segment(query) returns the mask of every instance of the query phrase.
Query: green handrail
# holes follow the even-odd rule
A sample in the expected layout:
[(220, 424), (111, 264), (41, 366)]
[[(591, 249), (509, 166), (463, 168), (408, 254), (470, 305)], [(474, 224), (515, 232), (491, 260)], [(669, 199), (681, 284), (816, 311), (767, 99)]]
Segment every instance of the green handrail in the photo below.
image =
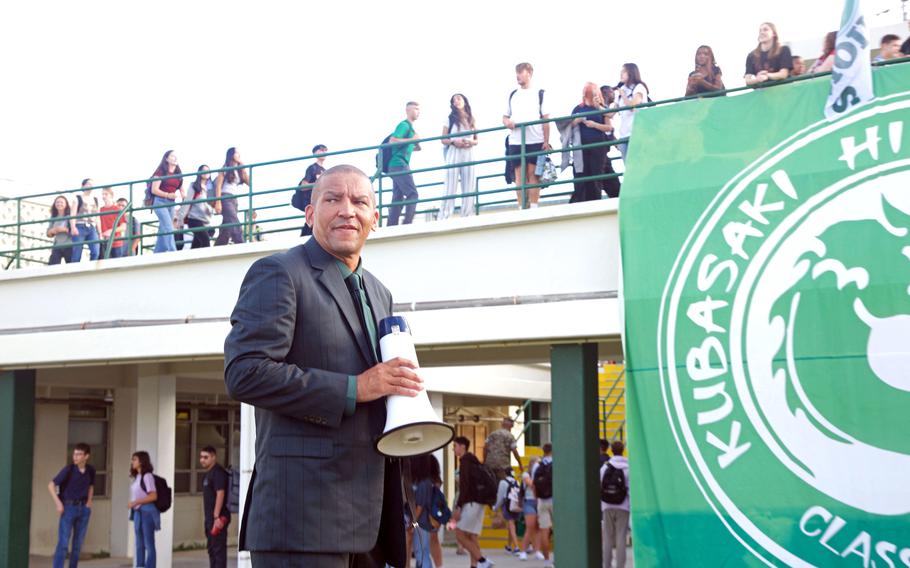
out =
[[(828, 76), (831, 72), (790, 78), (780, 81), (642, 103), (638, 105), (596, 110), (553, 118), (541, 119), (517, 124), (521, 137), (521, 150), (518, 156), (505, 156), (419, 169), (408, 172), (387, 174), (377, 171), (372, 178), (378, 185), (378, 207), (382, 221), (384, 211), (393, 205), (423, 204), (473, 196), (476, 209), (510, 203), (515, 200), (495, 200), (498, 194), (517, 190), (521, 207), (527, 207), (529, 198), (528, 190), (572, 183), (620, 178), (623, 174), (617, 173), (574, 177), (549, 183), (530, 184), (526, 178), (529, 159), (544, 155), (558, 154), (585, 148), (608, 147), (628, 142), (628, 138), (588, 144), (575, 148), (570, 147), (529, 152), (526, 147), (526, 128), (537, 124), (554, 123), (577, 118), (617, 112), (634, 108), (639, 109), (761, 89)], [(452, 168), (500, 163), (517, 157), (521, 161), (521, 173), (516, 186), (497, 187), (487, 190), (480, 190), (481, 180), (489, 180), (503, 174), (480, 175), (476, 178), (474, 191), (448, 196), (423, 198), (387, 203), (383, 194), (390, 190), (383, 187), (383, 178), (443, 171)], [(250, 172), (249, 191), (233, 198), (248, 197), (248, 206), (243, 220), (232, 224), (221, 224), (225, 227), (241, 226), (246, 236), (252, 238), (255, 224), (251, 216), (257, 211), (281, 206), (269, 204), (256, 209), (254, 197), (298, 190), (297, 186), (254, 192), (252, 179), (254, 169), (318, 158), (379, 151), (409, 143), (396, 142), (254, 163), (241, 166)], [(22, 234), (23, 227), (47, 222), (47, 220), (24, 220), (22, 216), (22, 201), (36, 198), (80, 192), (82, 187), (60, 191), (47, 192), (14, 198), (17, 203), (17, 217), (15, 223), (0, 224), (0, 229), (16, 227), (16, 248), (12, 250), (0, 250), (0, 256), (12, 258), (7, 267), (15, 263), (20, 268), (24, 252), (62, 248), (73, 245), (50, 245), (42, 247), (24, 247), (25, 239), (34, 238)], [(141, 244), (146, 235), (142, 228), (147, 223), (141, 224), (139, 234), (135, 235), (132, 230), (134, 215), (140, 211), (153, 211), (159, 207), (176, 207), (177, 203), (136, 207), (134, 185), (151, 183), (153, 177), (110, 184), (99, 184), (98, 187), (128, 187), (128, 206), (116, 216), (118, 225), (125, 214), (130, 217), (126, 235), (118, 237), (129, 241), (131, 247), (134, 239), (140, 239), (140, 252), (144, 248)], [(506, 131), (505, 125), (487, 128), (423, 138), (415, 142), (420, 143)], [(110, 238), (83, 242), (79, 244), (106, 243), (105, 256), (109, 256), (115, 238), (113, 232)], [(58, 220), (74, 220), (99, 217), (99, 213), (87, 213), (54, 218)], [(300, 220), (299, 215), (259, 220), (261, 224)], [(905, 58), (872, 64), (880, 67), (910, 62), (910, 56)], [(170, 179), (196, 176), (197, 171), (177, 175), (161, 176), (153, 179)], [(185, 200), (178, 205), (218, 201), (215, 197), (196, 200)], [(561, 198), (571, 193), (556, 191), (543, 196), (548, 199)], [(300, 229), (298, 226), (262, 231), (262, 234)], [(238, 166), (209, 170), (210, 174), (237, 170)], [(419, 214), (437, 212), (438, 208), (421, 208)], [(417, 186), (421, 188), (443, 185), (436, 182)], [(494, 197), (489, 201), (480, 199), (486, 196)], [(165, 234), (177, 234), (177, 230)], [(197, 230), (210, 230), (206, 227)]]

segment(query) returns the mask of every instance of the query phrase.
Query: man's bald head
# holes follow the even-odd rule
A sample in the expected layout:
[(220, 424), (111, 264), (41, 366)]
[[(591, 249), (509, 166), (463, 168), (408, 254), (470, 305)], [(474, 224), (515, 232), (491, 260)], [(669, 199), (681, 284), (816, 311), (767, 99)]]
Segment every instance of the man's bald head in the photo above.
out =
[[(315, 202), (320, 194), (320, 190), (330, 183), (329, 181), (332, 176), (354, 176), (360, 178), (365, 182), (372, 187), (370, 179), (362, 170), (352, 165), (344, 164), (340, 164), (327, 169), (319, 178), (313, 188), (312, 201)], [(371, 200), (375, 207), (375, 197), (371, 188), (370, 194)]]

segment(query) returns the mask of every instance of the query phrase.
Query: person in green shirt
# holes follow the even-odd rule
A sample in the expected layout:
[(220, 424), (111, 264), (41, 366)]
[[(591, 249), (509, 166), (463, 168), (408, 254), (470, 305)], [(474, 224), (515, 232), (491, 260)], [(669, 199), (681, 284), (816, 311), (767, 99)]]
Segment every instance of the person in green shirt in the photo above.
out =
[[(418, 192), (413, 177), (410, 172), (409, 163), (412, 151), (420, 151), (419, 138), (414, 129), (413, 124), (420, 115), (420, 108), (417, 102), (409, 101), (406, 106), (406, 112), (407, 118), (399, 123), (388, 141), (392, 143), (408, 143), (393, 147), (392, 154), (389, 164), (389, 173), (392, 177), (393, 185), (393, 201), (389, 211), (388, 225), (398, 225), (402, 207), (401, 201), (418, 199)], [(411, 224), (416, 211), (416, 203), (408, 203), (405, 207), (403, 224)]]

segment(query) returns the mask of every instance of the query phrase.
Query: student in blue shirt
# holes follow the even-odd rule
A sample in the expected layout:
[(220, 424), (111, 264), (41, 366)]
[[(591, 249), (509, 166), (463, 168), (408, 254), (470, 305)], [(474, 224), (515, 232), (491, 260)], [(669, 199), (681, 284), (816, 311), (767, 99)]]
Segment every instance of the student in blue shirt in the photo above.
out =
[(53, 561), (53, 568), (63, 568), (72, 536), (69, 568), (77, 567), (82, 544), (86, 534), (90, 517), (94, 492), (95, 468), (87, 463), (90, 456), (90, 446), (84, 443), (77, 443), (73, 451), (72, 463), (61, 470), (47, 486), (54, 501), (60, 518), (58, 528), (58, 541)]

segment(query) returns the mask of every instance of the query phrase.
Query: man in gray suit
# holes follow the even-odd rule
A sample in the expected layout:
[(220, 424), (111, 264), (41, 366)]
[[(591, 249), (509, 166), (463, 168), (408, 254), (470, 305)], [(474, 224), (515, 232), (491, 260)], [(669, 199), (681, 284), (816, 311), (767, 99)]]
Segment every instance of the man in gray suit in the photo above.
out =
[(370, 180), (356, 167), (340, 165), (326, 171), (315, 186), (305, 217), (314, 234), (305, 244), (254, 262), (245, 277), (231, 320), (232, 328), (225, 342), (225, 380), (230, 397), (256, 407), (256, 460), (242, 522), (240, 550), (250, 550), (254, 567), (303, 567), (332, 568), (405, 566), (405, 555), (401, 476), (398, 462), (384, 458), (375, 449), (375, 441), (382, 433), (386, 417), (385, 396), (393, 394), (416, 396), (424, 386), (414, 363), (402, 358), (379, 364), (376, 330), (381, 319), (392, 314), (392, 295), (376, 278), (362, 268), (360, 254), (379, 217)]

